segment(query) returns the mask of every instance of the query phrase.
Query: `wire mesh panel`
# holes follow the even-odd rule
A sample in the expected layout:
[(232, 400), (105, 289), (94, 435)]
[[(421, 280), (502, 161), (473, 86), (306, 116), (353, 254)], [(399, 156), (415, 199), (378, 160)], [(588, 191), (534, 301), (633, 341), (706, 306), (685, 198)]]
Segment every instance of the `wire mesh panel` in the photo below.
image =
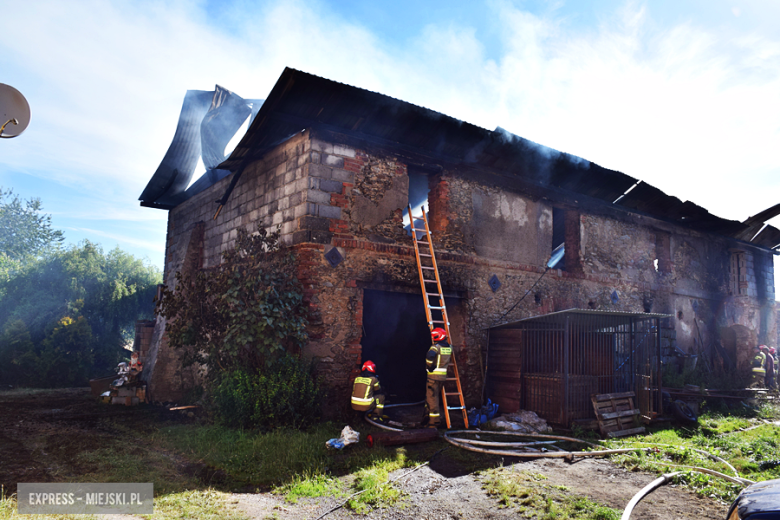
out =
[[(576, 420), (594, 418), (590, 395), (632, 391), (636, 393), (638, 405), (643, 415), (651, 416), (660, 410), (659, 350), (658, 319), (664, 315), (633, 313), (621, 313), (572, 309), (516, 322), (491, 329), (488, 359), (488, 395), (508, 412), (524, 409), (534, 411), (550, 423), (567, 426)], [(508, 365), (516, 370), (507, 372)]]

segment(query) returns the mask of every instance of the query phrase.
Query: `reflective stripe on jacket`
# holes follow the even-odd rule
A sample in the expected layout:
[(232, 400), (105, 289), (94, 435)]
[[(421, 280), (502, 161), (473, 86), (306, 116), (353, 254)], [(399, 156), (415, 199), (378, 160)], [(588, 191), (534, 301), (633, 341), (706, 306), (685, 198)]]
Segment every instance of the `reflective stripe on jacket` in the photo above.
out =
[(426, 356), (426, 363), (428, 370), (428, 378), (435, 380), (446, 380), (447, 376), (447, 368), (450, 362), (452, 355), (452, 347), (445, 341), (440, 341), (430, 347)]
[(752, 364), (752, 372), (755, 374), (765, 374), (766, 372), (765, 368), (766, 358), (765, 354), (763, 352), (759, 352), (753, 359)]
[(353, 386), (353, 390), (351, 400), (352, 408), (359, 411), (365, 411), (370, 407), (374, 400), (374, 394), (381, 391), (381, 389), (378, 378), (374, 376), (364, 377), (366, 376), (360, 376), (355, 378)]

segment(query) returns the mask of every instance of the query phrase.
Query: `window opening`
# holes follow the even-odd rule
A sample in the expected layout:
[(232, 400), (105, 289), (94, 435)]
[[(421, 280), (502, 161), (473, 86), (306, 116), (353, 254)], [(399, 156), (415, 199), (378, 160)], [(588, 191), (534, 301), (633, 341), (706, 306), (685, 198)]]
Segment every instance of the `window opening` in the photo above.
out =
[(670, 236), (668, 233), (660, 232), (656, 232), (655, 237), (654, 268), (656, 272), (669, 273), (672, 271), (671, 249), (670, 242)]
[(560, 208), (553, 208), (552, 213), (552, 229), (553, 227), (551, 250), (551, 256), (547, 266), (550, 268), (565, 269), (565, 262), (563, 261), (565, 256), (565, 210)]
[[(429, 189), (428, 175), (423, 173), (409, 172), (409, 182), (408, 203), (412, 209), (412, 213), (415, 217), (421, 215), (421, 208), (425, 207), (425, 212), (429, 211), (428, 199)], [(411, 237), (411, 228), (408, 211), (404, 211), (403, 220), (404, 228)], [(421, 219), (414, 225), (421, 230), (424, 226)], [(422, 238), (422, 235), (416, 238)]]

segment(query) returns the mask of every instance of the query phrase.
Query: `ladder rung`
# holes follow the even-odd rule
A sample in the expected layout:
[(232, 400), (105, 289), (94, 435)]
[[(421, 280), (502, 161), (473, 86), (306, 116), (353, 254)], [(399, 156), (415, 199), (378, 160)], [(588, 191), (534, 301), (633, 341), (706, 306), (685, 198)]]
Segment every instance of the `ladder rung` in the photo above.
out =
[(454, 378), (454, 377), (452, 378), (447, 378), (446, 381), (457, 381), (458, 379), (459, 378)]
[(463, 406), (457, 407), (452, 407), (448, 406), (447, 408), (450, 410), (463, 410), (464, 408)]
[(432, 257), (432, 255), (421, 253), (417, 253), (420, 255), (418, 256), (425, 257)]
[(435, 270), (435, 268), (433, 267), (421, 266), (421, 269), (430, 270)]
[(438, 297), (442, 298), (442, 295), (438, 293), (426, 293), (427, 296), (440, 296)]
[(445, 392), (445, 395), (450, 396), (456, 395), (460, 395), (460, 393), (458, 392), (448, 392), (450, 393)]
[(432, 282), (436, 283), (438, 281), (435, 279), (426, 279), (423, 281), (431, 283)]
[(425, 229), (413, 228), (412, 229), (413, 231), (425, 233), (428, 232)]
[(447, 308), (443, 306), (439, 307), (435, 306), (430, 306), (429, 304), (428, 308), (434, 310), (443, 310)]
[(420, 240), (415, 241), (419, 244), (429, 245), (427, 241)]

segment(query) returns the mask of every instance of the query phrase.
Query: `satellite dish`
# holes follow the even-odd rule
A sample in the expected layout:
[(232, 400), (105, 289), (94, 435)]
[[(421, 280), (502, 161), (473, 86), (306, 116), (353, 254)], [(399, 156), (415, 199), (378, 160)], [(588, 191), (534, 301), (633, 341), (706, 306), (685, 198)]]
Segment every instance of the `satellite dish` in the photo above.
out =
[(27, 127), (30, 121), (30, 108), (28, 103), (24, 96), (15, 88), (5, 84), (0, 83), (0, 137), (5, 138), (11, 138), (20, 135)]

